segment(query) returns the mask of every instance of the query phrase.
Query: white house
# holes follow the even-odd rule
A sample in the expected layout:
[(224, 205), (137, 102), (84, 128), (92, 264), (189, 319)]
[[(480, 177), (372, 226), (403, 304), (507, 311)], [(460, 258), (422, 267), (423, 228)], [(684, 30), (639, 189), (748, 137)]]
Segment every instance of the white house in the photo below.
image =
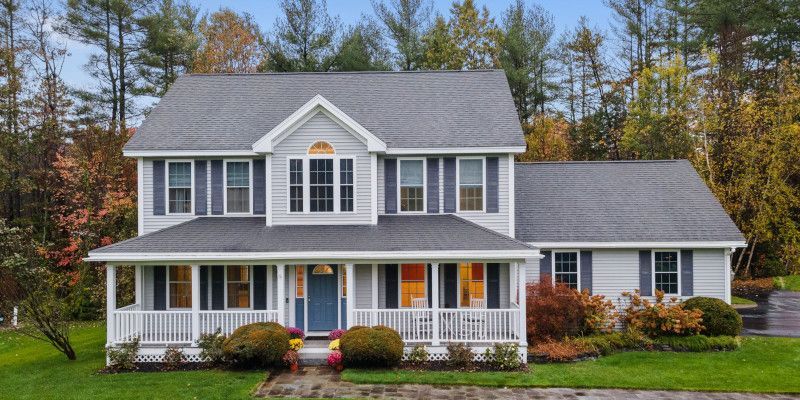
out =
[[(221, 329), (225, 334), (250, 321), (276, 321), (318, 335), (355, 325), (387, 325), (397, 330), (409, 346), (423, 342), (435, 355), (449, 342), (466, 342), (480, 348), (502, 341), (525, 344), (525, 284), (542, 276), (615, 298), (624, 290), (640, 289), (649, 296), (655, 288), (680, 297), (709, 296), (730, 301), (730, 251), (745, 244), (741, 234), (687, 161), (515, 164), (514, 155), (525, 151), (525, 144), (504, 72), (493, 71), (314, 73), (193, 75), (180, 77), (127, 144), (123, 153), (138, 160), (139, 237), (91, 251), (87, 260), (108, 265), (108, 347), (139, 337), (141, 341), (140, 361), (159, 360), (166, 345), (183, 346), (191, 359), (197, 359), (196, 341), (201, 334)], [(116, 267), (135, 266), (136, 303), (116, 307)]]

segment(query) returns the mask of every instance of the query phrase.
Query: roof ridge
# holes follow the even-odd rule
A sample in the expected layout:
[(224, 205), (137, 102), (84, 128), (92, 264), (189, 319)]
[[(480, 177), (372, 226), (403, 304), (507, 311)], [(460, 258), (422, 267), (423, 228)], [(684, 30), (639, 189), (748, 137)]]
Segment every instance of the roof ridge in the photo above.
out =
[(267, 76), (271, 75), (278, 76), (303, 75), (336, 75), (359, 74), (416, 74), (439, 73), (469, 73), (492, 72), (502, 72), (505, 70), (499, 69), (473, 69), (471, 70), (419, 70), (405, 71), (401, 70), (379, 71), (332, 71), (324, 72), (320, 71), (276, 72), (257, 72), (245, 73), (241, 72), (225, 73), (189, 73), (180, 76), (182, 77), (196, 77), (219, 76)]

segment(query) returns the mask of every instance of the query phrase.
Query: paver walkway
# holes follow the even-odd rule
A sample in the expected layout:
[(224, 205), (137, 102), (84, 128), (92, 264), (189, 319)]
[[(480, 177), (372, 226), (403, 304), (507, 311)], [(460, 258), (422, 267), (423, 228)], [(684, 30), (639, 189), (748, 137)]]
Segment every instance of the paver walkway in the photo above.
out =
[(637, 399), (649, 400), (654, 399), (730, 400), (745, 399), (796, 399), (800, 397), (785, 395), (698, 392), (658, 391), (604, 389), (527, 388), (495, 388), (471, 386), (396, 385), (371, 384), (359, 385), (348, 382), (341, 381), (339, 374), (328, 367), (310, 367), (303, 367), (296, 373), (284, 373), (270, 378), (259, 387), (256, 396), (263, 397), (322, 398), (380, 398), (403, 399), (451, 399), (456, 400), (479, 399)]

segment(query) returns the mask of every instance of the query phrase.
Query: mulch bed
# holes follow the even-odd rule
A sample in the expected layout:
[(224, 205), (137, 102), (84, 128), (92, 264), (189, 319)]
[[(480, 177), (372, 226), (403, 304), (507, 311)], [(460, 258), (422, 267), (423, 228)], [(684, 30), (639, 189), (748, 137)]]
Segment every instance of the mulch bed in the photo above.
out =
[[(499, 371), (490, 364), (483, 362), (476, 362), (464, 367), (453, 367), (448, 365), (446, 361), (429, 361), (427, 362), (415, 364), (407, 362), (402, 362), (398, 368), (402, 370), (419, 371), (443, 371), (466, 372), (496, 372)], [(529, 370), (526, 364), (522, 364), (519, 368), (511, 371), (515, 371), (524, 372)]]

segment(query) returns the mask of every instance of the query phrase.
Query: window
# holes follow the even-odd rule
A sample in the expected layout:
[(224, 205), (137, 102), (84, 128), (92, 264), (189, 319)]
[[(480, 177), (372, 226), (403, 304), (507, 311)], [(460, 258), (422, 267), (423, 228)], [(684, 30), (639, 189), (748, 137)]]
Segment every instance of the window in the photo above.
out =
[(470, 299), (484, 299), (484, 263), (460, 263), (459, 266), (460, 292), (460, 307), (470, 307)]
[(407, 212), (420, 212), (425, 211), (424, 196), (424, 160), (399, 160), (400, 166), (399, 171), (400, 211)]
[(250, 165), (249, 161), (237, 162), (226, 162), (226, 205), (228, 213), (250, 213)]
[(312, 271), (313, 276), (314, 275), (330, 275), (334, 274), (333, 268), (329, 265), (325, 264), (319, 264), (321, 265), (316, 265)]
[(340, 176), (340, 212), (352, 212), (354, 209), (354, 184), (353, 163), (353, 159), (340, 159), (339, 162), (340, 166), (339, 170)]
[(426, 298), (425, 269), (425, 264), (401, 264), (400, 273), (400, 277), (401, 307), (412, 307), (412, 299), (422, 298)]
[(334, 212), (334, 186), (333, 178), (334, 174), (333, 167), (333, 159), (309, 159), (309, 176), (310, 212)]
[(295, 266), (296, 280), (296, 298), (304, 298), (304, 266), (300, 265)]
[(459, 169), (458, 177), (459, 183), (459, 211), (483, 211), (483, 159), (459, 159), (458, 169)]
[(168, 282), (169, 298), (169, 308), (192, 308), (191, 301), (191, 266), (169, 266)]
[(556, 284), (563, 284), (577, 290), (579, 289), (578, 268), (578, 252), (554, 252), (553, 263), (553, 282)]
[(309, 146), (308, 154), (312, 155), (317, 154), (335, 154), (335, 151), (333, 147), (330, 143), (323, 141), (318, 141)]
[(341, 297), (346, 298), (347, 278), (346, 272), (346, 268), (342, 267), (343, 268), (340, 268), (342, 276), (342, 280), (341, 291), (342, 289)]
[(168, 212), (172, 214), (192, 213), (192, 162), (168, 162)]
[(678, 266), (679, 262), (677, 251), (656, 251), (654, 254), (654, 273), (655, 289), (663, 292), (666, 294), (671, 294), (675, 295), (679, 294), (679, 270)]
[(290, 166), (289, 175), (289, 200), (290, 212), (304, 212), (303, 203), (303, 159), (289, 159)]
[(249, 266), (227, 266), (227, 308), (250, 308), (250, 270)]

